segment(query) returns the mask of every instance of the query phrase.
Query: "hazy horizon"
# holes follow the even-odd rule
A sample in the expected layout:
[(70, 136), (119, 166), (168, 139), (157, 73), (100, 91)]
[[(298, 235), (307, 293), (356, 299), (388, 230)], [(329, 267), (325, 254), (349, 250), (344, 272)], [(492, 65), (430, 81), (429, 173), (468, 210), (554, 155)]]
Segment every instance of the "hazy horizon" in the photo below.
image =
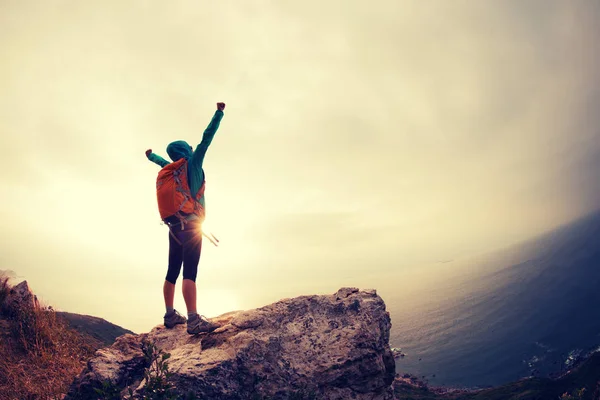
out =
[[(219, 101), (226, 102), (225, 116), (206, 157), (208, 226), (221, 241), (219, 249), (205, 242), (198, 275), (198, 311), (209, 316), (236, 309), (256, 307), (288, 296), (332, 292), (343, 286), (391, 287), (390, 277), (406, 273), (416, 291), (439, 262), (467, 258), (526, 240), (600, 208), (600, 117), (599, 52), (600, 4), (587, 1), (428, 2), (389, 0), (370, 2), (269, 1), (165, 4), (142, 2), (0, 1), (0, 107), (2, 196), (0, 269), (11, 270), (26, 278), (38, 295), (58, 309), (98, 316), (135, 331), (147, 330), (161, 322), (164, 309), (161, 290), (166, 270), (168, 229), (160, 224), (155, 195), (157, 167), (143, 156), (148, 147), (166, 158), (166, 144), (179, 138), (197, 144)], [(175, 307), (184, 312), (179, 280)]]

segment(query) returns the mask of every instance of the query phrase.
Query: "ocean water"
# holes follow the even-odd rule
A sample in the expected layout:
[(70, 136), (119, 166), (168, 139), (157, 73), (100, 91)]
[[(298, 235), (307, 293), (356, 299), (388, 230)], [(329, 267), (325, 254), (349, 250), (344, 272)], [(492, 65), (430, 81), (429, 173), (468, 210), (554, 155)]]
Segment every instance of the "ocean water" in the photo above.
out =
[(505, 383), (529, 376), (547, 376), (558, 373), (568, 367), (576, 358), (600, 347), (600, 214), (596, 213), (529, 242), (492, 254), (465, 262), (448, 262), (438, 267), (440, 278), (417, 292), (403, 291), (401, 285), (395, 294), (388, 295), (385, 299), (392, 318), (391, 345), (402, 349), (406, 356), (396, 360), (396, 372), (413, 374), (425, 379), (431, 386), (472, 387), (483, 387)]

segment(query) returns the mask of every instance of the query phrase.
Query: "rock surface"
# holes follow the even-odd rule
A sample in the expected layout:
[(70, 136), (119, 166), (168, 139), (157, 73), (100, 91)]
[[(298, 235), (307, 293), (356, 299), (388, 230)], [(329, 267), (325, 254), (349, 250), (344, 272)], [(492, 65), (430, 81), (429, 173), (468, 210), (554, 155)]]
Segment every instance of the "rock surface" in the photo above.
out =
[(109, 381), (125, 392), (127, 387), (139, 391), (143, 384), (143, 374), (146, 363), (141, 349), (143, 341), (148, 340), (172, 356), (168, 360), (176, 393), (183, 398), (192, 394), (199, 399), (241, 400), (248, 399), (320, 399), (331, 400), (354, 399), (384, 400), (393, 399), (392, 383), (395, 375), (394, 359), (389, 345), (390, 317), (383, 301), (374, 290), (362, 291), (355, 288), (342, 288), (333, 295), (305, 296), (283, 300), (258, 309), (228, 313), (211, 320), (223, 325), (213, 333), (193, 336), (187, 335), (185, 325), (179, 325), (171, 330), (159, 325), (149, 333), (137, 335), (123, 335), (110, 347), (99, 350), (79, 377), (73, 383), (65, 399), (81, 399), (94, 398), (94, 388), (100, 388), (103, 382)]
[(27, 282), (28, 281), (23, 281), (11, 288), (3, 305), (6, 311), (10, 314), (15, 312), (18, 310), (33, 310), (39, 308), (40, 306), (37, 296), (34, 295)]

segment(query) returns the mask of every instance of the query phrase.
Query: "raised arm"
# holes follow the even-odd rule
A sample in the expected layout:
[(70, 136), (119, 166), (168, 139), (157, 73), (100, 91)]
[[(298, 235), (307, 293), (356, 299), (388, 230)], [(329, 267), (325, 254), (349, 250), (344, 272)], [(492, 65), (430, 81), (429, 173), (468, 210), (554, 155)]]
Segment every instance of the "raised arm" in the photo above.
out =
[(171, 163), (158, 155), (154, 153), (153, 153), (151, 149), (148, 149), (145, 153), (148, 159), (153, 162), (159, 165), (161, 168), (166, 166), (167, 165)]
[(219, 127), (220, 122), (224, 115), (223, 111), (225, 107), (225, 103), (217, 103), (217, 110), (211, 120), (208, 126), (205, 130), (203, 134), (202, 140), (197, 146), (192, 156), (191, 161), (191, 166), (197, 171), (202, 171), (203, 162), (206, 152), (213, 139), (215, 134)]

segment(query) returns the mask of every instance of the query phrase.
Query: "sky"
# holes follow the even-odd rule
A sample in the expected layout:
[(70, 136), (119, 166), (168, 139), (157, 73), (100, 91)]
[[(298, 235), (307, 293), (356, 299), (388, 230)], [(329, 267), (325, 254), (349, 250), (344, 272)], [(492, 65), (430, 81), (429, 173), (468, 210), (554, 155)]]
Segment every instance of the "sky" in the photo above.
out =
[[(0, 141), (1, 149), (0, 268), (27, 280), (38, 295), (58, 309), (98, 316), (140, 333), (160, 323), (164, 310), (162, 292), (168, 252), (167, 227), (161, 224), (156, 204), (155, 181), (159, 167), (144, 158), (148, 147), (166, 158), (166, 145), (176, 139), (198, 144), (219, 100), (227, 104), (224, 118), (205, 159), (207, 216), (206, 227), (222, 241), (218, 249), (205, 242), (197, 280), (199, 311), (207, 316), (261, 306), (288, 296), (331, 293), (343, 286), (372, 287), (389, 294), (407, 282), (417, 291), (441, 262), (469, 257), (523, 241), (600, 208), (600, 185), (596, 172), (600, 166), (600, 44), (600, 3), (592, 1), (519, 0), (503, 1), (313, 0), (183, 1), (60, 1), (0, 0)], [(175, 306), (183, 311), (185, 306), (178, 290)]]

